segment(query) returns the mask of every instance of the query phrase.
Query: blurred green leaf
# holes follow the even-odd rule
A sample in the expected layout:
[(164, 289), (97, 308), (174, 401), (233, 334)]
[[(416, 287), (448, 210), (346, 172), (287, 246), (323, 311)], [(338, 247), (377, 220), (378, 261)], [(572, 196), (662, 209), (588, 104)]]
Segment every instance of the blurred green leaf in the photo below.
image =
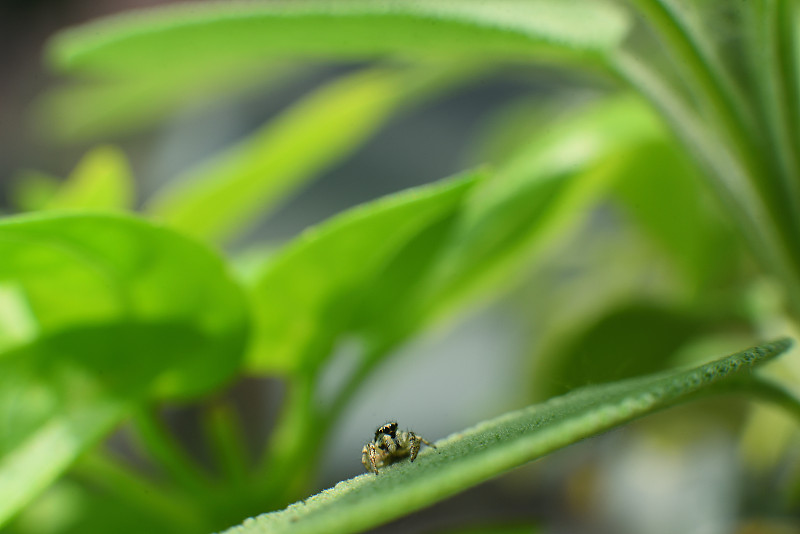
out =
[(472, 191), (437, 270), (430, 279), (430, 304), (434, 313), (444, 312), (471, 295), (508, 286), (514, 282), (517, 269), (538, 250), (559, 239), (570, 225), (574, 224), (615, 178), (628, 150), (633, 146), (663, 137), (664, 132), (658, 120), (642, 102), (635, 98), (621, 97), (600, 101), (572, 113), (546, 128), (532, 132), (526, 144), (488, 180)]
[(43, 208), (58, 192), (61, 181), (60, 179), (47, 173), (31, 169), (25, 169), (16, 173), (13, 179), (9, 193), (11, 204), (15, 209), (22, 211), (37, 211)]
[(289, 81), (299, 69), (257, 61), (243, 62), (231, 57), (216, 64), (195, 59), (151, 76), (131, 76), (119, 79), (96, 78), (77, 80), (49, 89), (34, 104), (34, 125), (38, 133), (46, 139), (72, 143), (109, 137), (138, 130), (177, 113), (212, 105), (221, 98), (243, 93), (257, 86), (263, 91)]
[(402, 192), (351, 210), (303, 234), (273, 259), (259, 279), (253, 291), (255, 307), (255, 338), (248, 361), (252, 370), (295, 370), (313, 368), (329, 353), (336, 338), (348, 327), (359, 302), (373, 290), (369, 284), (402, 247), (426, 228), (450, 216), (458, 209), (460, 201), (480, 177), (477, 173), (464, 177)]
[(408, 242), (368, 284), (371, 289), (364, 292), (349, 329), (365, 335), (375, 356), (380, 356), (417, 330), (470, 298), (496, 292), (512, 285), (521, 267), (550, 240), (556, 240), (604, 190), (607, 181), (614, 178), (619, 152), (634, 140), (644, 142), (663, 133), (653, 115), (640, 103), (632, 99), (616, 99), (591, 106), (546, 129), (545, 133), (533, 132), (515, 156), (498, 171), (472, 188), (453, 217), (441, 220)]
[[(565, 347), (552, 356), (547, 355), (546, 360), (535, 374), (537, 378), (537, 397), (546, 398), (564, 393), (577, 387), (635, 377), (659, 371), (667, 367), (670, 359), (685, 344), (710, 327), (708, 322), (668, 308), (646, 303), (634, 303), (613, 310), (604, 315), (582, 332), (573, 332)], [(639, 348), (647, 344), (650, 348), (644, 355)]]
[(294, 105), (277, 118), (234, 147), (188, 171), (150, 200), (148, 211), (158, 218), (187, 233), (204, 239), (221, 240), (231, 236), (317, 174), (349, 153), (377, 129), (396, 108), (436, 74), (426, 70), (407, 71), (372, 69), (341, 77), (317, 90)]
[(136, 403), (155, 393), (162, 381), (173, 375), (196, 375), (196, 359), (221, 358), (212, 348), (218, 341), (207, 334), (181, 324), (140, 324), (126, 323), (79, 327), (41, 338), (26, 347), (0, 354), (0, 476), (0, 524), (58, 477), (84, 451), (113, 429)]
[[(246, 321), (244, 298), (218, 258), (201, 246), (167, 230), (123, 215), (47, 215), (14, 217), (0, 221), (0, 287), (14, 288), (0, 295), (30, 313), (25, 328), (1, 325), (0, 330), (28, 334), (6, 339), (0, 357), (0, 523), (6, 520), (57, 477), (78, 455), (112, 429), (136, 404), (149, 397), (185, 397), (209, 390), (230, 377), (237, 369), (243, 352)], [(0, 314), (1, 322), (15, 314)]]
[(437, 442), (437, 450), (426, 449), (414, 463), (402, 462), (382, 469), (378, 476), (369, 473), (341, 482), (334, 487), (282, 510), (246, 520), (243, 525), (227, 530), (227, 534), (274, 533), (358, 532), (430, 505), (458, 492), (573, 443), (616, 427), (640, 417), (714, 391), (716, 387), (729, 385), (739, 377), (746, 378), (751, 368), (787, 350), (792, 342), (785, 340), (744, 351), (693, 369), (676, 371), (574, 391), (546, 402), (500, 416)]
[(161, 74), (181, 65), (219, 62), (233, 57), (243, 62), (254, 58), (263, 59), (276, 56), (338, 58), (349, 59), (397, 54), (420, 57), (501, 57), (528, 59), (534, 54), (579, 57), (601, 54), (617, 46), (627, 33), (629, 21), (624, 11), (612, 3), (598, 0), (534, 0), (526, 2), (503, 0), (490, 3), (465, 0), (387, 2), (356, 1), (329, 2), (273, 2), (266, 4), (189, 4), (138, 12), (104, 19), (62, 32), (51, 41), (48, 51), (50, 64), (62, 72), (81, 72), (120, 78)]
[(134, 185), (127, 159), (122, 151), (112, 146), (100, 146), (88, 152), (79, 163), (64, 183), (60, 186), (58, 192), (41, 208), (45, 210), (74, 209), (103, 210), (125, 210), (133, 207)]
[(27, 211), (74, 210), (80, 209), (106, 211), (121, 211), (133, 208), (134, 194), (134, 183), (129, 164), (123, 152), (114, 146), (98, 146), (87, 152), (64, 181), (37, 171), (28, 171), (21, 173), (17, 178), (13, 193), (14, 203), (20, 208)]
[(173, 323), (190, 327), (209, 337), (205, 358), (197, 357), (178, 375), (165, 377), (158, 387), (160, 393), (182, 395), (206, 390), (232, 374), (237, 369), (245, 334), (246, 313), (241, 290), (232, 280), (221, 260), (204, 247), (173, 232), (134, 218), (118, 215), (45, 214), (10, 218), (0, 221), (0, 286), (16, 289), (13, 293), (30, 311), (36, 322), (30, 335), (45, 336), (77, 327), (123, 321), (151, 323)]
[(143, 502), (134, 504), (130, 501), (125, 501), (96, 487), (80, 484), (74, 480), (68, 478), (57, 481), (8, 524), (4, 532), (11, 534), (75, 534), (112, 531), (119, 534), (131, 534), (145, 532), (165, 534), (169, 532), (187, 532), (186, 530), (168, 529), (158, 517), (154, 517), (153, 509), (159, 506), (169, 507), (171, 502), (151, 503), (149, 507)]
[[(593, 106), (543, 133), (535, 135), (523, 151), (497, 174), (456, 193), (447, 186), (432, 186), (432, 193), (442, 187), (444, 193), (426, 194), (407, 193), (396, 199), (387, 199), (325, 223), (309, 236), (293, 244), (269, 265), (254, 293), (258, 335), (251, 359), (257, 369), (296, 369), (300, 362), (318, 361), (330, 354), (339, 336), (347, 332), (365, 337), (371, 357), (378, 358), (455, 303), (480, 289), (506, 287), (514, 278), (510, 275), (531, 255), (530, 244), (558, 238), (561, 231), (598, 194), (613, 168), (619, 151), (633, 141), (645, 142), (664, 133), (644, 104), (632, 99), (618, 99)], [(352, 258), (359, 258), (358, 269), (353, 266)], [(416, 215), (409, 218), (404, 209)]]
[(731, 282), (731, 275), (737, 271), (737, 253), (741, 253), (741, 244), (719, 212), (719, 207), (709, 195), (696, 170), (679, 150), (670, 141), (641, 146), (632, 153), (625, 170), (615, 182), (613, 193), (617, 199), (622, 201), (622, 208), (663, 248), (680, 272), (685, 283), (687, 296), (707, 299), (709, 291), (723, 287)]

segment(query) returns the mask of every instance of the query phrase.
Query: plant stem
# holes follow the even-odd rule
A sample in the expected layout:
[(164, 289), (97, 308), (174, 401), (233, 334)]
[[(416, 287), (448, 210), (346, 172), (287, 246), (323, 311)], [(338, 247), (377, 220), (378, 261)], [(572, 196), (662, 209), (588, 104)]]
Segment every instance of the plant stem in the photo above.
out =
[(174, 492), (166, 491), (161, 487), (116, 461), (104, 453), (97, 451), (83, 456), (74, 466), (75, 474), (116, 494), (127, 503), (137, 506), (143, 511), (160, 519), (173, 527), (176, 532), (205, 532), (207, 523), (198, 509)]
[(248, 466), (247, 457), (248, 455), (240, 421), (236, 412), (227, 401), (220, 399), (213, 399), (203, 410), (203, 426), (207, 440), (215, 456), (217, 465), (225, 478), (234, 486), (241, 487), (247, 478)]
[(720, 131), (728, 136), (739, 153), (746, 154), (750, 162), (748, 167), (755, 167), (759, 158), (753, 152), (753, 142), (754, 118), (737, 86), (717, 54), (714, 47), (705, 37), (706, 33), (699, 23), (696, 8), (690, 3), (678, 6), (668, 0), (629, 0), (645, 14), (648, 22), (658, 31), (670, 52), (674, 63), (683, 73), (682, 80), (687, 84), (693, 95), (701, 104), (703, 108), (709, 110), (713, 119), (720, 125)]
[(751, 24), (747, 48), (751, 51), (752, 79), (756, 82), (760, 105), (769, 142), (768, 146), (776, 156), (771, 167), (788, 202), (787, 213), (791, 216), (792, 234), (796, 242), (800, 226), (800, 164), (797, 153), (797, 139), (793, 121), (797, 106), (793, 99), (796, 94), (792, 89), (792, 68), (787, 57), (790, 49), (790, 34), (793, 21), (780, 19), (790, 15), (781, 7), (785, 4), (776, 0), (754, 0), (748, 3), (751, 7), (750, 16), (746, 18)]
[(327, 425), (325, 418), (321, 417), (313, 405), (314, 379), (310, 376), (297, 377), (290, 386), (281, 416), (256, 469), (257, 478), (264, 481), (260, 486), (260, 492), (267, 502), (267, 506), (273, 508), (285, 504), (303, 490), (317, 457), (316, 453), (321, 445), (319, 437), (326, 435)]
[(144, 446), (149, 454), (174, 481), (189, 493), (202, 501), (207, 497), (210, 485), (210, 481), (206, 474), (188, 457), (186, 452), (175, 441), (174, 437), (169, 433), (161, 420), (153, 410), (143, 409), (135, 414), (133, 420), (135, 428)]

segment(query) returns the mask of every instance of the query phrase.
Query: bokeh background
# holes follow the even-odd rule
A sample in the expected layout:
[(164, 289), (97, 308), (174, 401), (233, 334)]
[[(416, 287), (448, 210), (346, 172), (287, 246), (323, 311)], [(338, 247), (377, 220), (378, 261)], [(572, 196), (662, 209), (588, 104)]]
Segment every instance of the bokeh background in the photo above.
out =
[[(584, 320), (587, 339), (565, 349), (563, 340), (553, 345), (576, 354), (594, 345), (612, 344), (611, 332), (636, 333), (638, 317), (660, 318), (660, 309), (647, 303), (664, 298), (675, 288), (675, 274), (659, 250), (647, 244), (624, 211), (609, 200), (587, 211), (567, 234), (530, 268), (513, 290), (496, 296), (470, 312), (406, 344), (366, 382), (326, 443), (317, 488), (325, 488), (361, 472), (360, 449), (380, 424), (392, 419), (432, 440), (577, 385), (537, 378), (540, 339), (546, 329)], [(769, 489), (782, 488), (781, 473), (797, 469), (800, 453), (786, 453), (786, 443), (798, 443), (786, 418), (774, 409), (759, 407), (759, 423), (752, 423), (752, 405), (731, 401), (701, 403), (659, 415), (577, 445), (376, 530), (382, 532), (442, 532), (469, 525), (503, 525), (507, 532), (667, 533), (798, 532), (783, 506), (762, 501)], [(201, 103), (189, 93), (158, 120), (133, 132), (115, 133), (99, 139), (56, 139), (46, 133), (40, 118), (44, 95), (65, 81), (45, 68), (42, 57), (45, 41), (58, 30), (106, 15), (170, 2), (148, 1), (5, 1), (0, 6), (0, 204), (5, 213), (19, 211), (20, 183), (39, 177), (58, 180), (68, 175), (86, 151), (101, 142), (118, 145), (129, 159), (141, 202), (170, 179), (209, 155), (247, 136), (316, 87), (363, 66), (359, 63), (296, 62), (275, 78), (265, 77)], [(245, 235), (225, 246), (230, 255), (283, 243), (305, 229), (355, 205), (485, 164), (500, 149), (497, 133), (508, 123), (509, 105), (542, 110), (542, 121), (528, 120), (527, 129), (551, 128), (552, 118), (617, 87), (604, 76), (581, 76), (554, 68), (500, 64), (454, 90), (397, 114), (361, 147), (318, 176)], [(243, 415), (254, 452), (268, 435), (286, 389), (279, 378), (246, 378), (220, 394), (233, 399)], [(680, 362), (737, 347), (752, 334), (734, 319), (722, 335), (710, 334), (700, 343), (672, 347)], [(195, 405), (166, 405), (163, 412), (188, 451), (202, 462), (209, 456), (201, 442)], [(686, 329), (666, 313), (663, 319), (680, 334), (639, 332), (623, 350), (635, 350), (636, 342), (668, 345)], [(336, 385), (353, 357), (345, 343), (327, 367), (320, 394), (324, 398), (326, 384)], [(110, 439), (108, 446), (145, 463), (124, 427)], [(620, 306), (597, 321), (596, 338), (591, 338), (593, 302), (604, 299)], [(765, 426), (773, 436), (774, 451), (751, 452), (765, 443), (756, 439)], [(761, 518), (752, 522), (741, 520), (751, 512)], [(755, 299), (768, 299), (769, 287)]]

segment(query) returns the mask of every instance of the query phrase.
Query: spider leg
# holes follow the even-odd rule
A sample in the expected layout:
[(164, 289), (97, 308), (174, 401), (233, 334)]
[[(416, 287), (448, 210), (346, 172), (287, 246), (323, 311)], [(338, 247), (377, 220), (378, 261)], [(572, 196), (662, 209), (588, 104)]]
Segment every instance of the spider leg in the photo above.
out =
[(368, 455), (372, 470), (376, 476), (379, 474), (377, 466), (378, 452), (376, 448), (374, 443), (369, 443), (367, 447), (368, 449)]
[(397, 444), (395, 440), (389, 436), (383, 434), (382, 439), (382, 443), (386, 450), (392, 455), (396, 454), (397, 448)]
[(367, 471), (372, 471), (372, 468), (370, 463), (370, 459), (368, 447), (366, 444), (362, 449), (362, 459), (361, 457), (362, 464)]
[(421, 445), (422, 439), (413, 432), (409, 432), (410, 446), (410, 461), (413, 462), (417, 456), (419, 452)]
[(423, 443), (428, 446), (433, 448), (436, 449), (437, 447), (420, 436), (418, 436), (422, 443)]

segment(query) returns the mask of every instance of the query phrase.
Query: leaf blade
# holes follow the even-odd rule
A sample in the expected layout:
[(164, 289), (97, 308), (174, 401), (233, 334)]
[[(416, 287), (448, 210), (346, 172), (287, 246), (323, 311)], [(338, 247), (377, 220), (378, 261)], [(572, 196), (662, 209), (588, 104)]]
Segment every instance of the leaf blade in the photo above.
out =
[(81, 71), (116, 75), (127, 72), (162, 72), (185, 62), (214, 61), (220, 57), (263, 57), (270, 54), (310, 55), (350, 59), (397, 53), (453, 55), (490, 53), (523, 57), (533, 52), (571, 52), (579, 55), (613, 49), (627, 33), (628, 21), (625, 12), (609, 3), (577, 0), (559, 1), (538, 0), (528, 3), (509, 1), (488, 3), (464, 1), (422, 2), (370, 2), (358, 1), (220, 5), (200, 4), (147, 11), (103, 20), (61, 33), (51, 42), (48, 55), (51, 64), (62, 71)]
[(784, 338), (773, 343), (747, 350), (687, 371), (675, 371), (627, 381), (579, 390), (543, 403), (501, 416), (438, 442), (436, 451), (427, 451), (413, 464), (407, 462), (384, 468), (379, 476), (363, 474), (280, 511), (258, 516), (228, 530), (225, 534), (252, 534), (260, 532), (299, 534), (324, 530), (330, 533), (357, 532), (433, 503), (466, 488), (567, 445), (688, 399), (694, 394), (709, 390), (713, 386), (722, 384), (753, 366), (776, 356), (789, 348), (791, 341)]

